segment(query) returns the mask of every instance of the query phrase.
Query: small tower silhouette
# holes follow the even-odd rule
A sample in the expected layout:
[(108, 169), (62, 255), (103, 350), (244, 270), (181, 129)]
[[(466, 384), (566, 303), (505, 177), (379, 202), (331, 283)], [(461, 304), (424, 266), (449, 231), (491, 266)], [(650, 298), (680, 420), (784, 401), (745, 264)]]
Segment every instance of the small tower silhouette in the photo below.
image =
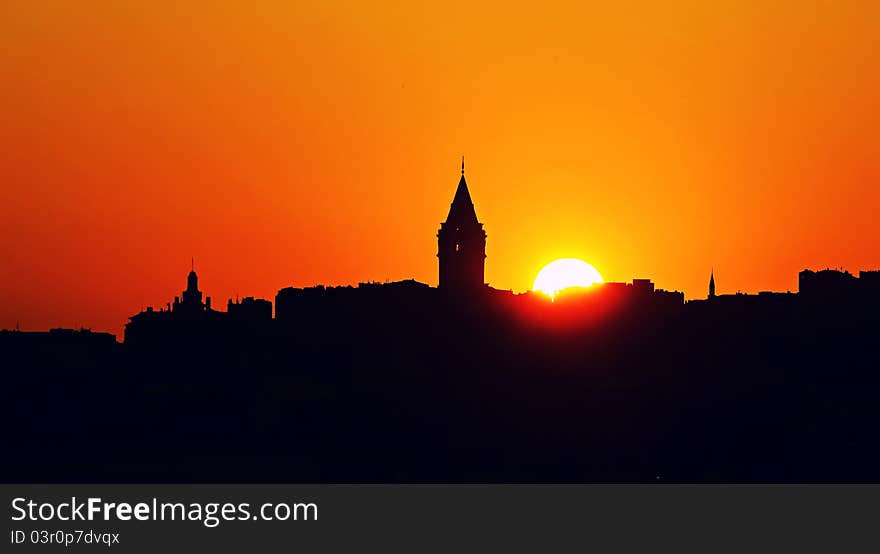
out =
[(439, 287), (446, 290), (472, 290), (484, 286), (484, 277), (486, 234), (483, 228), (483, 224), (478, 221), (465, 178), (464, 171), (464, 157), (462, 157), (461, 177), (446, 220), (438, 231)]
[(187, 281), (187, 287), (183, 294), (183, 301), (186, 302), (201, 303), (202, 299), (202, 293), (198, 289), (198, 277), (194, 269), (188, 274)]
[(716, 287), (714, 277), (714, 269), (713, 269), (710, 275), (708, 300), (709, 299), (713, 299), (716, 295)]
[(195, 312), (200, 312), (210, 308), (210, 297), (205, 298), (203, 303), (203, 293), (198, 288), (198, 277), (194, 269), (194, 262), (187, 277), (187, 287), (183, 292), (182, 297), (175, 297), (175, 300), (172, 311)]

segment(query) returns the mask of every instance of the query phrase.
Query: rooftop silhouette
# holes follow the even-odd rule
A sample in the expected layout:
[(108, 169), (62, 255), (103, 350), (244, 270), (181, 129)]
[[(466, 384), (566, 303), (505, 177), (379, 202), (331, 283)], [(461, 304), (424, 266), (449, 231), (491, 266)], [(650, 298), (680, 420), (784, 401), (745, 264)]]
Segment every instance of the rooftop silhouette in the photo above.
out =
[[(13, 417), (5, 420), (3, 434), (15, 455), (1, 463), (8, 480), (34, 481), (501, 482), (631, 481), (726, 482), (880, 482), (880, 448), (874, 439), (880, 416), (875, 397), (880, 378), (876, 371), (877, 314), (880, 309), (880, 271), (802, 270), (797, 293), (716, 294), (716, 272), (710, 267), (707, 298), (686, 301), (682, 292), (661, 290), (645, 277), (561, 291), (552, 302), (542, 293), (498, 290), (485, 283), (486, 235), (471, 198), (462, 163), (461, 176), (448, 213), (437, 234), (438, 288), (412, 280), (331, 287), (283, 287), (272, 301), (256, 298), (228, 299), (225, 311), (215, 310), (192, 265), (182, 293), (158, 309), (149, 308), (131, 316), (121, 345), (106, 334), (69, 330), (0, 332), (0, 342)], [(81, 454), (60, 464), (56, 453), (75, 451)]]

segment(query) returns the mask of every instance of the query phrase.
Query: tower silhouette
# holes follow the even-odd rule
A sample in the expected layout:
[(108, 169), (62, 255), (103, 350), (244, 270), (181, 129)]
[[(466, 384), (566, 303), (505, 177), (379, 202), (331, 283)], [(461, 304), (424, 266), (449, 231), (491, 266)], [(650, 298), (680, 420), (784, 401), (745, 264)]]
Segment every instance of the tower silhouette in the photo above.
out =
[(442, 223), (438, 232), (439, 288), (447, 290), (470, 290), (484, 286), (484, 275), (486, 235), (482, 224), (478, 221), (465, 178), (464, 171), (464, 158), (462, 158), (461, 175), (446, 221)]
[(709, 291), (708, 298), (711, 299), (715, 297), (716, 293), (716, 289), (714, 277), (714, 269), (713, 269), (710, 275), (709, 287)]
[(175, 297), (172, 311), (193, 313), (211, 309), (210, 297), (205, 297), (203, 303), (203, 294), (198, 288), (198, 277), (194, 269), (194, 263), (187, 277), (187, 287), (183, 292), (182, 297)]

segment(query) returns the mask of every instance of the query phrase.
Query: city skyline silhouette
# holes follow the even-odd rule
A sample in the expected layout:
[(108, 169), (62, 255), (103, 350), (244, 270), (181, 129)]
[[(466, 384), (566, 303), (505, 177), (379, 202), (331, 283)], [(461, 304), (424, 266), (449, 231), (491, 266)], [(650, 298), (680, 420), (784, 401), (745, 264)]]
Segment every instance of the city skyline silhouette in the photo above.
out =
[(10, 2), (2, 19), (0, 162), (0, 352), (8, 417), (0, 429), (11, 454), (0, 463), (0, 474), (15, 482), (322, 483), (743, 483), (880, 482), (878, 331), (880, 308), (880, 86), (876, 32), (880, 3), (774, 2), (553, 2), (534, 8), (499, 3), (293, 3), (141, 5), (97, 0), (84, 6)]
[[(460, 176), (448, 213), (437, 234), (438, 288), (461, 293), (490, 286), (484, 279), (487, 235), (478, 219), (465, 176), (465, 160), (462, 156)], [(187, 286), (182, 295), (175, 297), (173, 304), (169, 302), (157, 309), (152, 306), (144, 308), (141, 312), (159, 312), (212, 310), (210, 295), (202, 299), (203, 293), (198, 290), (198, 279), (195, 269), (195, 256), (190, 258), (190, 270), (187, 281)], [(235, 301), (230, 297), (226, 301), (227, 312), (247, 310), (255, 303), (261, 304), (260, 313), (268, 313), (271, 319), (273, 303), (267, 299), (260, 299), (246, 292), (242, 295), (236, 294)], [(714, 265), (710, 270), (706, 296), (686, 299), (683, 293), (672, 291), (674, 295), (680, 295), (682, 303), (729, 296), (740, 297), (751, 296), (737, 288), (735, 293), (716, 294), (715, 271)], [(830, 281), (841, 281), (852, 275), (847, 271), (840, 267), (819, 270), (819, 275)], [(650, 279), (633, 278), (630, 286), (649, 283), (653, 292), (654, 286)], [(596, 289), (625, 285), (625, 282), (612, 282), (593, 285)], [(878, 272), (861, 270), (860, 274), (869, 280), (875, 279)], [(757, 295), (766, 297), (784, 292), (761, 290)], [(351, 287), (353, 284), (335, 285), (325, 285), (318, 283), (315, 287)], [(812, 273), (811, 269), (803, 269), (797, 282), (801, 287), (804, 273)], [(408, 281), (426, 287), (431, 285), (408, 279), (400, 282)], [(357, 286), (379, 283), (374, 281), (361, 281)], [(242, 308), (239, 299), (241, 295), (247, 304)], [(92, 330), (87, 324), (75, 327)], [(18, 319), (13, 329), (21, 330)], [(520, 294), (534, 292), (527, 289)], [(384, 284), (393, 282), (385, 279)], [(790, 289), (784, 293), (792, 294)]]
[(169, 296), (194, 255), (216, 301), (247, 295), (271, 299), (280, 287), (411, 279), (437, 286), (434, 227), (447, 213), (453, 173), (463, 152), (468, 156), (468, 182), (481, 219), (491, 223), (486, 280), (498, 288), (526, 291), (544, 264), (562, 256), (588, 260), (611, 282), (645, 277), (694, 299), (704, 297), (708, 269), (716, 268), (719, 293), (796, 290), (798, 270), (826, 268), (871, 269), (880, 257), (878, 122), (875, 30), (880, 8), (865, 2), (843, 8), (809, 0), (790, 10), (746, 0), (729, 12), (685, 4), (623, 6), (553, 3), (539, 17), (490, 2), (468, 7), (452, 25), (450, 9), (383, 6), (310, 6), (207, 10), (197, 1), (169, 12), (100, 0), (79, 9), (59, 6), (57, 18), (24, 2), (11, 3), (0, 40), (11, 57), (0, 104), (10, 113), (2, 132), (0, 234), (0, 328), (89, 327), (118, 334), (131, 313)]
[[(704, 299), (686, 301), (682, 292), (663, 290), (644, 277), (559, 291), (552, 299), (542, 292), (515, 293), (485, 284), (486, 243), (492, 236), (478, 219), (463, 169), (448, 212), (435, 237), (439, 288), (412, 280), (342, 286), (284, 287), (272, 301), (251, 296), (229, 299), (221, 312), (203, 288), (193, 259), (182, 292), (158, 309), (148, 308), (130, 316), (121, 344), (110, 334), (66, 328), (40, 332), (0, 330), (0, 350), (9, 383), (7, 401), (15, 415), (2, 429), (17, 456), (4, 462), (3, 473), (22, 481), (263, 482), (869, 482), (880, 480), (880, 448), (873, 439), (880, 412), (873, 398), (880, 381), (875, 369), (877, 316), (880, 311), (880, 271), (803, 270), (798, 275), (798, 292), (717, 294), (715, 268), (710, 269)], [(86, 453), (59, 466), (51, 449), (75, 444)]]

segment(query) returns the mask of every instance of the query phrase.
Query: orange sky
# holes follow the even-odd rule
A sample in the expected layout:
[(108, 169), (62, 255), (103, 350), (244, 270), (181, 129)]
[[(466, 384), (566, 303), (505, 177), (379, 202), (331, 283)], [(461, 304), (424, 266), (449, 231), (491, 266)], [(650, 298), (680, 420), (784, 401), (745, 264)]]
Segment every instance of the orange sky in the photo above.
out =
[(495, 287), (526, 290), (543, 264), (557, 257), (581, 257), (596, 266), (608, 281), (645, 277), (694, 297), (705, 295), (709, 269), (715, 267), (719, 292), (796, 289), (799, 269), (842, 266), (854, 270), (880, 267), (880, 102), (880, 6), (872, 1), (708, 2), (542, 2), (521, 8), (509, 2), (377, 3), (306, 2), (33, 2), (6, 0), (0, 10), (0, 327), (86, 326), (119, 333), (127, 317), (147, 305), (162, 305), (183, 289), (191, 255), (195, 257), (202, 288), (218, 305), (238, 293), (272, 298), (281, 286), (410, 278), (436, 284), (436, 232), (456, 188), (460, 154), (466, 154), (471, 195), (488, 234), (486, 278)]

